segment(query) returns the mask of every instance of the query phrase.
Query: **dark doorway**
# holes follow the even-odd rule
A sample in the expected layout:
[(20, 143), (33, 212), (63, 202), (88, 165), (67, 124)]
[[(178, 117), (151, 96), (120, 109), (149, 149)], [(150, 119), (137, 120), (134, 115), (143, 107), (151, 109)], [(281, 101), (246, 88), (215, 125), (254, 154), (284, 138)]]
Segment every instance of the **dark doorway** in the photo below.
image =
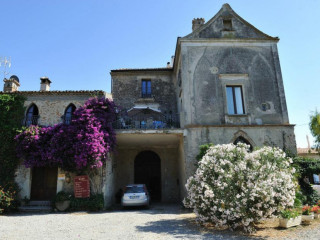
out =
[(234, 141), (234, 143), (232, 144), (236, 145), (238, 143), (243, 143), (249, 145), (249, 149), (251, 153), (253, 151), (253, 147), (248, 140), (247, 141), (244, 137), (240, 136)]
[(31, 200), (52, 200), (56, 194), (57, 188), (57, 175), (58, 171), (57, 167), (36, 167), (32, 169), (32, 177), (31, 196)]
[(146, 184), (147, 188), (150, 193), (151, 199), (153, 201), (161, 201), (161, 161), (158, 155), (155, 153), (151, 151), (143, 151), (137, 155), (134, 164), (134, 182), (137, 184)]

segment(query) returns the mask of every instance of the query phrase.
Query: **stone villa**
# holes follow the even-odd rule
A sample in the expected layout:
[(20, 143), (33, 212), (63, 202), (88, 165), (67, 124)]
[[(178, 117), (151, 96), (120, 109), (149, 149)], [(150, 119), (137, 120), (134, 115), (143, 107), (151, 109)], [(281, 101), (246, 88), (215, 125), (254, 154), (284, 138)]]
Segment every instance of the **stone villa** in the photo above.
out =
[[(207, 22), (202, 18), (192, 19), (192, 31), (188, 36), (177, 38), (175, 54), (168, 66), (164, 68), (119, 69), (111, 70), (112, 85), (112, 98), (126, 114), (116, 121), (118, 149), (106, 167), (106, 178), (103, 190), (106, 204), (110, 206), (114, 201), (114, 194), (121, 188), (130, 183), (146, 183), (154, 200), (166, 202), (180, 202), (185, 195), (185, 184), (187, 179), (195, 170), (195, 158), (199, 150), (199, 145), (210, 143), (218, 144), (244, 142), (253, 148), (265, 145), (276, 146), (295, 153), (296, 149), (294, 126), (289, 123), (285, 96), (277, 47), (278, 38), (270, 36), (260, 31), (236, 14), (228, 4), (224, 4), (219, 12)], [(49, 78), (41, 78), (41, 91), (18, 92), (27, 96), (26, 124), (33, 119), (48, 125), (67, 120), (72, 115), (72, 111), (92, 95), (111, 97), (102, 91), (49, 91), (50, 82)], [(17, 172), (17, 180), (22, 187), (21, 197), (30, 197), (39, 188), (43, 189), (51, 187), (54, 193), (63, 189), (68, 190), (72, 189), (72, 184), (55, 178), (52, 184), (34, 183), (32, 175), (36, 170), (25, 169), (22, 165)], [(5, 81), (4, 92), (16, 91), (20, 81), (14, 77)], [(57, 176), (57, 171), (52, 174)]]

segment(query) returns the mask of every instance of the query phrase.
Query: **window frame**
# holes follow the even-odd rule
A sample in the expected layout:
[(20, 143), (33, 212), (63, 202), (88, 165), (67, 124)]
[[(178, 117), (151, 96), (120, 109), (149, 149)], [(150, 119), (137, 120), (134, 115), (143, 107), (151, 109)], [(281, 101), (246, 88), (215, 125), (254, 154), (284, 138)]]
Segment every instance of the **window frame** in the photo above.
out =
[[(141, 79), (141, 98), (152, 98), (152, 88), (151, 79)], [(145, 83), (145, 87), (144, 85)]]
[(32, 103), (27, 109), (25, 116), (24, 125), (27, 126), (34, 125), (38, 125), (39, 111), (39, 109), (35, 103)]
[[(64, 123), (69, 125), (71, 123), (74, 111), (76, 110), (76, 106), (72, 103), (70, 103), (66, 108), (64, 114), (64, 119), (63, 117)], [(71, 107), (71, 111), (67, 111), (70, 109)], [(69, 119), (66, 118), (70, 117), (69, 118)]]
[[(244, 101), (243, 88), (243, 86), (241, 85), (232, 85), (228, 84), (225, 86), (226, 92), (226, 97), (227, 107), (227, 111), (228, 115), (245, 115), (246, 113)], [(238, 88), (236, 87), (240, 88), (241, 97), (242, 111), (243, 109), (242, 113), (238, 113), (237, 106), (238, 108), (238, 105), (236, 97), (235, 88)], [(228, 88), (232, 88), (232, 97), (233, 103), (232, 101), (233, 109), (234, 113), (230, 113), (229, 108), (228, 96), (228, 92), (227, 90)]]

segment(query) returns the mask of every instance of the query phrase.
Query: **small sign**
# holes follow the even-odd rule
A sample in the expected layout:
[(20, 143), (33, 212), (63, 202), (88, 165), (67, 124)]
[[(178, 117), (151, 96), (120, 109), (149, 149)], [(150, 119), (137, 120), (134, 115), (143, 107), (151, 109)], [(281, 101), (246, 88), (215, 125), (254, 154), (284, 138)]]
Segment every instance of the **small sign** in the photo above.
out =
[(58, 174), (58, 180), (65, 180), (65, 174)]
[(75, 176), (74, 179), (74, 194), (75, 198), (86, 198), (90, 197), (90, 188), (89, 177), (86, 175), (82, 175), (84, 176)]

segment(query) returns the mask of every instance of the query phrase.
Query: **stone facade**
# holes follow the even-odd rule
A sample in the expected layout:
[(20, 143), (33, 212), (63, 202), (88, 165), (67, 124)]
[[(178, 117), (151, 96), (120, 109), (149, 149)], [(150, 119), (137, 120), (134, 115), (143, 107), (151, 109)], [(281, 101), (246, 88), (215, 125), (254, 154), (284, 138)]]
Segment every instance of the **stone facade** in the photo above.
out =
[[(143, 79), (150, 79), (154, 101), (159, 103), (159, 109), (163, 115), (169, 110), (176, 111), (179, 115), (180, 129), (183, 133), (180, 137), (180, 141), (173, 146), (174, 152), (162, 143), (161, 136), (164, 131), (158, 131), (158, 140), (150, 138), (150, 130), (144, 129), (123, 129), (118, 132), (118, 136), (125, 136), (133, 142), (140, 142), (132, 145), (129, 140), (118, 142), (120, 154), (114, 158), (118, 163), (118, 170), (116, 169), (116, 184), (117, 188), (133, 182), (135, 157), (139, 152), (147, 149), (156, 152), (166, 167), (173, 169), (179, 169), (179, 172), (169, 171), (170, 176), (166, 176), (166, 181), (162, 180), (162, 189), (170, 181), (169, 185), (173, 186), (180, 182), (179, 201), (185, 194), (184, 185), (188, 177), (195, 172), (195, 158), (199, 151), (199, 145), (207, 143), (221, 144), (234, 143), (238, 139), (242, 139), (253, 147), (260, 147), (264, 145), (277, 146), (287, 151), (296, 152), (296, 146), (294, 132), (294, 126), (289, 124), (288, 115), (277, 47), (278, 38), (271, 37), (257, 29), (235, 13), (228, 4), (224, 4), (219, 12), (206, 23), (201, 18), (193, 20), (193, 32), (185, 37), (178, 38), (173, 65), (166, 68), (144, 69), (120, 69), (111, 71), (112, 83), (112, 93), (115, 103), (127, 109), (138, 107), (137, 103), (148, 100), (141, 98)], [(163, 147), (169, 152), (172, 158), (171, 165), (166, 165), (167, 157), (160, 152)], [(170, 197), (176, 198), (175, 194), (168, 192), (162, 195), (162, 201), (174, 201)], [(165, 134), (174, 134), (170, 129)], [(138, 133), (140, 141), (136, 140)], [(144, 108), (149, 108), (147, 103)]]
[[(278, 38), (271, 37), (257, 29), (235, 13), (228, 4), (224, 4), (219, 12), (207, 22), (200, 18), (193, 20), (193, 32), (177, 40), (174, 61), (165, 68), (141, 69), (120, 69), (111, 71), (112, 85), (112, 98), (119, 107), (119, 117), (115, 125), (117, 129), (117, 149), (103, 171), (103, 189), (106, 206), (115, 202), (115, 193), (120, 189), (124, 189), (127, 184), (144, 183), (151, 189), (151, 195), (164, 202), (180, 202), (185, 195), (185, 183), (195, 170), (195, 161), (200, 145), (207, 143), (219, 144), (234, 143), (240, 140), (254, 147), (260, 147), (265, 145), (274, 146), (296, 153), (294, 126), (289, 123), (288, 115), (277, 47)], [(35, 103), (39, 112), (38, 125), (51, 125), (61, 122), (66, 109), (71, 103), (78, 107), (93, 95), (111, 98), (111, 96), (101, 91), (50, 91), (50, 79), (41, 77), (42, 84), (41, 91), (17, 92), (27, 97), (26, 110)], [(32, 179), (32, 169), (27, 169), (22, 166), (17, 169), (17, 181), (22, 188), (21, 197), (29, 197)], [(58, 179), (57, 191), (64, 190), (71, 193), (74, 184)], [(6, 81), (6, 91), (16, 91), (19, 81), (16, 77)], [(11, 83), (16, 83), (16, 88), (12, 87)], [(65, 173), (58, 169), (58, 174)], [(153, 174), (154, 170), (160, 174)], [(73, 174), (67, 173), (72, 178)]]

